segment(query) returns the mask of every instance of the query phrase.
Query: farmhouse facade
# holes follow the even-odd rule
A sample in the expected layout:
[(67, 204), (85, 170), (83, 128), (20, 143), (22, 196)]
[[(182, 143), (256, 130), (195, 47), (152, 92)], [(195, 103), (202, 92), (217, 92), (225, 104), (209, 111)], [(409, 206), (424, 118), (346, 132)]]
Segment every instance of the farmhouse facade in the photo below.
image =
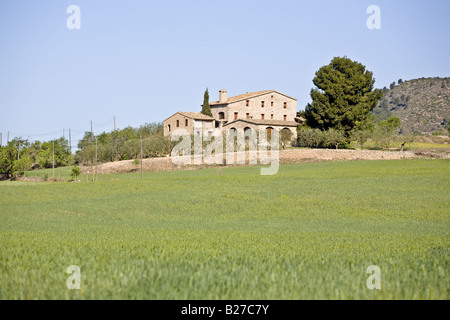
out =
[(200, 129), (204, 131), (217, 128), (222, 131), (253, 130), (265, 130), (269, 133), (273, 130), (286, 133), (293, 139), (297, 136), (296, 129), (301, 118), (296, 118), (297, 110), (297, 99), (274, 90), (270, 90), (247, 93), (231, 97), (228, 97), (227, 89), (219, 90), (219, 100), (210, 103), (212, 117), (207, 116), (200, 113), (186, 112), (178, 112), (173, 115), (164, 121), (164, 135), (169, 135), (177, 128), (187, 129), (191, 134), (196, 130)]

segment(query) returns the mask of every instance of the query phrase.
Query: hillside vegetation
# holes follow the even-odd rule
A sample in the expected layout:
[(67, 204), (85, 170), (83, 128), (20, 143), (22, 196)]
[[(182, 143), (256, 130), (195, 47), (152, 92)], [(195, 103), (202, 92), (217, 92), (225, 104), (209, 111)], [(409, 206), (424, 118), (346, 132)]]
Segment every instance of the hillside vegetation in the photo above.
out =
[(437, 78), (424, 78), (409, 80), (404, 82), (400, 79), (397, 84), (393, 83), (389, 88), (383, 88), (384, 95), (373, 111), (377, 116), (379, 120), (384, 120), (392, 116), (396, 116), (401, 119), (402, 127), (402, 131), (420, 133), (424, 134), (442, 131), (446, 130), (449, 124), (450, 114), (450, 78)]

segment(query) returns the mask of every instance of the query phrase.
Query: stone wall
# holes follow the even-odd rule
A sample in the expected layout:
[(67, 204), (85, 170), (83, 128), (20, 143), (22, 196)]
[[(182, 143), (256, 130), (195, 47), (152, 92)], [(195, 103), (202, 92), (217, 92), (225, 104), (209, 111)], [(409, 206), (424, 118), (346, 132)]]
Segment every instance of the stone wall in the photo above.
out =
[[(322, 149), (288, 149), (279, 151), (279, 158), (280, 164), (289, 164), (310, 162), (331, 161), (373, 160), (393, 160), (421, 158), (412, 152), (385, 151), (367, 150), (344, 150)], [(167, 171), (189, 169), (197, 169), (207, 167), (207, 165), (179, 165), (174, 163), (170, 157), (159, 158), (143, 159), (143, 165), (144, 171)], [(98, 174), (122, 173), (129, 172), (140, 172), (140, 164), (135, 164), (133, 160), (127, 160), (98, 165), (97, 170)], [(83, 174), (93, 174), (95, 171), (95, 166), (90, 167), (86, 166), (81, 168)], [(184, 157), (184, 163), (193, 163), (193, 157)], [(248, 158), (248, 152), (246, 152), (246, 158)]]
[[(194, 120), (181, 114), (177, 113), (172, 116), (164, 121), (164, 135), (167, 136), (171, 134), (178, 129), (184, 129), (188, 131), (191, 136), (194, 132), (194, 129), (209, 130), (213, 129), (214, 125), (214, 121), (210, 121)], [(178, 121), (179, 125), (177, 128), (177, 121)], [(170, 125), (170, 131), (168, 130)]]

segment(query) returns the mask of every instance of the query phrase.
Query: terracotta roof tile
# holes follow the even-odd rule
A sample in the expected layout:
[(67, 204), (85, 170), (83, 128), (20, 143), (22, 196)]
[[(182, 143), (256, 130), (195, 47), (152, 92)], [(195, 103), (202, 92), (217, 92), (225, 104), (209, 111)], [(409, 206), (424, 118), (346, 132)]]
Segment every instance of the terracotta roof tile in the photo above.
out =
[(211, 117), (203, 114), (202, 113), (194, 112), (176, 112), (178, 113), (192, 119), (197, 120), (208, 120), (212, 121), (215, 119)]

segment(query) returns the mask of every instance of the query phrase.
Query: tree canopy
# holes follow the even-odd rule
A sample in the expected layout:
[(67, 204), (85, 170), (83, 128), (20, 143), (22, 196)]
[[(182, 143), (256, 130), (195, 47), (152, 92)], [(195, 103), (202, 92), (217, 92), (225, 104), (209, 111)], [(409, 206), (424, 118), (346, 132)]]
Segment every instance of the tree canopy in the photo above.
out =
[(0, 147), (0, 173), (11, 175), (21, 175), (26, 171), (32, 168), (49, 168), (53, 166), (53, 149), (54, 147), (55, 167), (66, 166), (72, 162), (73, 158), (71, 154), (68, 140), (61, 138), (46, 142), (34, 141), (36, 142), (31, 143), (27, 140), (20, 138), (15, 138), (11, 141), (9, 141), (7, 145)]
[[(97, 148), (97, 163), (134, 159), (140, 157), (140, 136), (143, 140), (143, 158), (164, 156), (170, 153), (171, 147), (171, 142), (163, 133), (163, 123), (147, 123), (138, 128), (128, 127), (111, 132), (104, 132), (98, 135), (92, 135), (91, 132), (85, 132), (83, 139), (79, 141), (78, 146), (79, 150), (76, 152), (75, 163), (86, 165), (91, 165), (95, 163), (96, 159), (96, 146)], [(97, 138), (97, 147), (95, 142)]]
[(348, 135), (358, 122), (364, 121), (369, 112), (375, 107), (378, 101), (382, 96), (382, 90), (374, 89), (374, 80), (372, 72), (366, 70), (366, 67), (360, 63), (351, 60), (345, 57), (335, 57), (330, 64), (322, 67), (316, 73), (313, 82), (316, 87), (311, 90), (312, 103), (307, 105), (305, 111), (305, 115), (307, 123), (310, 127), (325, 130), (332, 128), (343, 131)]

